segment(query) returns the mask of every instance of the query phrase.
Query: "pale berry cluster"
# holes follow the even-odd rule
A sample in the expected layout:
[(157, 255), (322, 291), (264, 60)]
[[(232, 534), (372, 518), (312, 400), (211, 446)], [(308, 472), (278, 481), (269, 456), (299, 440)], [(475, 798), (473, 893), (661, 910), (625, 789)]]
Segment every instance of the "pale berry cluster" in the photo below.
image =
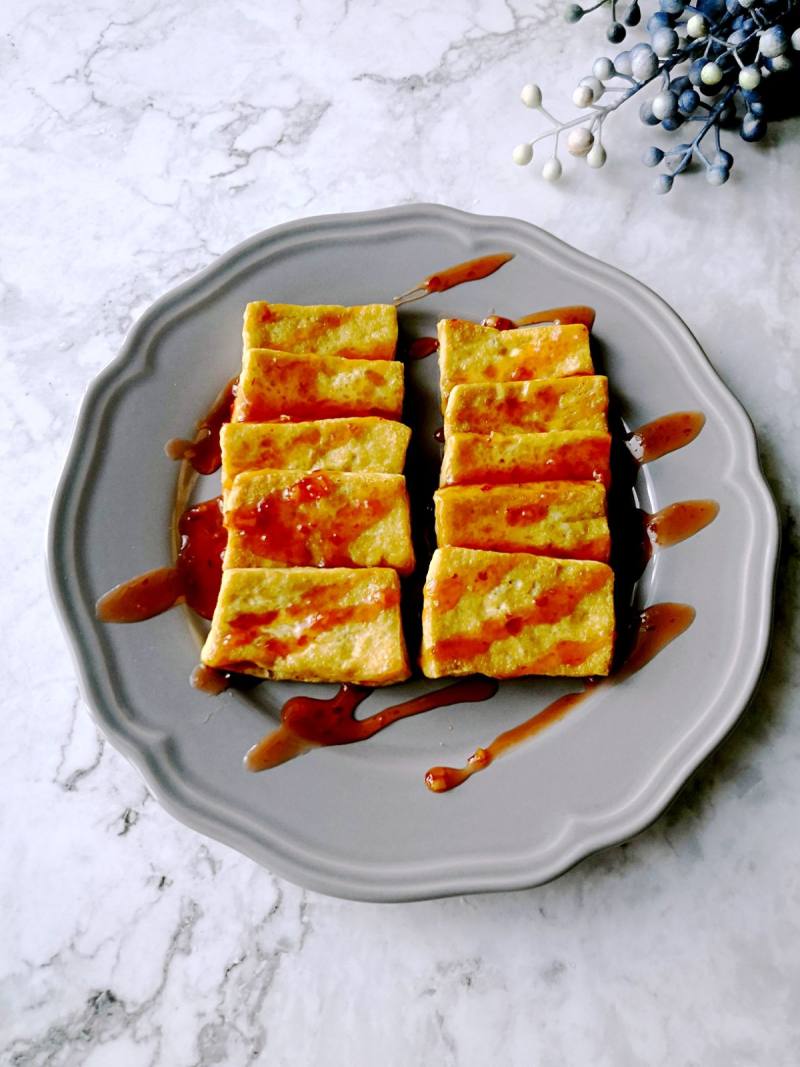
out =
[[(668, 193), (675, 178), (695, 162), (701, 164), (710, 185), (723, 185), (729, 178), (734, 156), (722, 148), (720, 130), (737, 129), (743, 141), (759, 141), (766, 132), (776, 75), (798, 70), (800, 45), (800, 0), (665, 0), (661, 0), (645, 24), (649, 38), (614, 56), (594, 59), (591, 74), (579, 80), (571, 99), (583, 113), (562, 122), (543, 107), (541, 89), (535, 84), (525, 85), (520, 96), (527, 107), (540, 111), (550, 125), (543, 133), (514, 149), (513, 161), (522, 166), (532, 162), (536, 143), (552, 138), (552, 151), (542, 164), (542, 177), (553, 182), (563, 174), (558, 150), (564, 142), (570, 155), (583, 158), (590, 167), (601, 168), (607, 160), (602, 136), (606, 120), (624, 102), (648, 86), (655, 91), (641, 101), (639, 115), (643, 123), (672, 133), (685, 125), (694, 133), (690, 140), (666, 149), (651, 145), (642, 156), (647, 167), (663, 166), (654, 186), (658, 193)], [(607, 7), (611, 17), (606, 36), (610, 42), (618, 45), (643, 18), (639, 0), (598, 0), (591, 8), (570, 2), (564, 16), (573, 24), (595, 9)]]

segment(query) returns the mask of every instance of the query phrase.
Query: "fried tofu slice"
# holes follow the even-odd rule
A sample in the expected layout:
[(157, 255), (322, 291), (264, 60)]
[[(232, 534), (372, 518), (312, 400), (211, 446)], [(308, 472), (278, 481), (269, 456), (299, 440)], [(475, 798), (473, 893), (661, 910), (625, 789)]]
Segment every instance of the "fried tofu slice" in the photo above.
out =
[(605, 376), (585, 375), (576, 377), (510, 382), (455, 385), (449, 394), (444, 418), (444, 432), (446, 436), (458, 432), (488, 433), (494, 431), (506, 433), (531, 433), (570, 429), (602, 432), (607, 430), (608, 382)]
[(243, 348), (266, 348), (289, 352), (374, 360), (393, 360), (397, 341), (397, 309), (391, 304), (375, 304), (358, 306), (320, 305), (307, 306), (256, 301), (246, 305), (243, 328)]
[(243, 471), (261, 468), (303, 470), (369, 471), (396, 474), (402, 473), (411, 432), (410, 427), (398, 422), (374, 417), (327, 419), (310, 422), (280, 423), (225, 423), (221, 431), (222, 479), (223, 490), (228, 490), (236, 475)]
[(606, 490), (602, 485), (592, 482), (553, 481), (537, 483), (506, 485), (463, 485), (439, 489), (434, 495), (437, 543), (441, 547), (450, 546), (506, 552), (526, 552), (553, 557), (608, 562), (610, 554), (610, 536), (606, 513)]
[(610, 671), (614, 642), (613, 571), (604, 563), (554, 559), (522, 553), (501, 553), (449, 547), (435, 551), (424, 587), (421, 666), (424, 674), (431, 678), (478, 673), (497, 678), (511, 678), (525, 675), (580, 676), (605, 675)]
[(402, 409), (404, 384), (402, 363), (385, 360), (366, 360), (329, 356), (289, 354), (268, 349), (252, 349), (245, 352), (232, 417), (233, 422), (301, 421), (334, 417), (371, 416), (399, 419)]
[(224, 502), (224, 521), (228, 536), (223, 568), (304, 566), (327, 567), (391, 567), (406, 575), (414, 569), (408, 498), (404, 476), (397, 474), (314, 471), (255, 470), (238, 474)]
[(210, 631), (200, 656), (204, 665), (270, 679), (315, 682), (331, 682), (383, 686), (404, 680), (410, 673), (401, 622), (399, 578), (394, 570), (379, 568), (321, 570), (316, 568), (299, 567), (275, 569), (234, 569), (223, 572), (222, 585)]
[(444, 319), (437, 324), (443, 412), (451, 390), (456, 384), (541, 379), (593, 374), (594, 370), (589, 347), (589, 332), (584, 324), (534, 326), (500, 330), (459, 319)]
[(440, 481), (441, 486), (464, 484), (503, 484), (558, 480), (563, 481), (596, 481), (608, 487), (610, 480), (610, 437), (607, 433), (562, 430), (545, 433), (519, 434), (489, 434), (455, 433), (446, 439)]

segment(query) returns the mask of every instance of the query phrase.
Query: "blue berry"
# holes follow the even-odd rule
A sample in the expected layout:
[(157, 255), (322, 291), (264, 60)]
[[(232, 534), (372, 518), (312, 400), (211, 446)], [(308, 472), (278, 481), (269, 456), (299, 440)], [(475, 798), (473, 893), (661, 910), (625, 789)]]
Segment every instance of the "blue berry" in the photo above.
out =
[(661, 122), (662, 127), (665, 131), (672, 132), (678, 129), (683, 124), (684, 120), (683, 116), (678, 114), (666, 118)]
[(685, 74), (672, 79), (670, 86), (671, 91), (672, 91), (679, 95), (691, 87), (690, 79)]
[(694, 89), (686, 89), (680, 95), (678, 101), (679, 111), (685, 115), (692, 115), (699, 105), (700, 100), (699, 95)]
[(640, 105), (639, 116), (642, 123), (653, 126), (658, 124), (659, 120), (653, 113), (651, 105), (649, 100), (644, 100)]
[(660, 9), (664, 12), (671, 15), (680, 15), (683, 13), (685, 6), (684, 0), (660, 0)]
[(766, 105), (760, 100), (754, 100), (747, 103), (751, 113), (758, 118), (766, 118)]
[(705, 58), (698, 58), (691, 63), (688, 74), (691, 83), (696, 86), (702, 85), (701, 72), (706, 63)]
[(641, 10), (637, 1), (631, 4), (624, 18), (625, 25), (631, 27), (637, 26), (641, 20)]
[(718, 19), (721, 14), (726, 10), (726, 5), (725, 0), (696, 0), (695, 5), (699, 11), (707, 17), (714, 20)]
[(729, 14), (734, 15), (741, 14), (743, 10), (738, 1), (739, 0), (726, 0), (726, 8)]
[(618, 22), (611, 22), (608, 28), (606, 35), (610, 43), (620, 43), (626, 37), (626, 31), (624, 26)]
[(651, 34), (660, 28), (670, 28), (673, 21), (669, 15), (661, 11), (657, 11), (648, 18), (646, 25), (647, 32)]
[(569, 3), (564, 11), (564, 19), (569, 23), (577, 23), (584, 15), (584, 10), (578, 3)]
[(742, 139), (748, 142), (755, 142), (761, 140), (766, 133), (767, 125), (764, 119), (757, 117), (749, 112), (743, 117), (740, 132)]
[(618, 53), (614, 60), (614, 66), (617, 73), (628, 76), (631, 76), (631, 69), (630, 52), (626, 50)]
[(639, 43), (630, 51), (632, 76), (639, 82), (644, 82), (654, 77), (658, 70), (658, 58), (649, 44)]
[(734, 162), (734, 158), (732, 154), (722, 149), (720, 149), (716, 156), (714, 161), (715, 165), (722, 167), (728, 170), (732, 168)]
[(657, 56), (662, 57), (668, 57), (674, 52), (678, 44), (678, 35), (673, 29), (663, 27), (657, 29), (652, 35), (652, 46)]
[(707, 170), (706, 175), (707, 181), (711, 184), (717, 186), (724, 184), (730, 176), (728, 168), (721, 166), (714, 165)]
[(642, 161), (645, 166), (654, 167), (658, 165), (664, 158), (664, 152), (656, 146), (651, 146), (646, 149), (642, 157)]
[(774, 58), (786, 52), (789, 47), (789, 38), (784, 28), (779, 25), (774, 25), (765, 30), (760, 39), (760, 50), (763, 55), (769, 58)]
[(659, 174), (655, 182), (655, 192), (659, 194), (666, 194), (671, 190), (673, 183), (673, 179), (672, 175), (666, 174)]

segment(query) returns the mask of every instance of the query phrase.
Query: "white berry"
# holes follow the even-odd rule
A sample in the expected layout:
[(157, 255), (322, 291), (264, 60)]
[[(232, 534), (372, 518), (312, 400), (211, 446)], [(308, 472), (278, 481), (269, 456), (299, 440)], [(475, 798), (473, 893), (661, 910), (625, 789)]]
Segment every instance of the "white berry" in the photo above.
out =
[(537, 109), (541, 106), (542, 100), (542, 95), (541, 90), (538, 85), (532, 84), (526, 84), (521, 91), (521, 100), (525, 106), (533, 109)]
[(567, 148), (570, 154), (574, 156), (586, 156), (594, 144), (594, 137), (590, 130), (584, 127), (575, 127), (569, 133), (567, 139)]
[(592, 69), (594, 76), (601, 81), (606, 81), (613, 77), (615, 72), (614, 64), (610, 58), (606, 57), (600, 57), (594, 61)]
[(553, 157), (545, 162), (542, 171), (542, 178), (549, 182), (555, 182), (561, 177), (562, 171), (562, 167), (560, 162), (557, 158)]
[(577, 108), (586, 108), (592, 103), (594, 98), (591, 88), (585, 85), (578, 85), (574, 91), (572, 97), (573, 102)]
[(791, 45), (794, 50), (800, 51), (800, 27), (797, 27), (791, 36)]
[(593, 168), (598, 169), (605, 165), (607, 157), (606, 152), (601, 143), (596, 142), (586, 156), (586, 163)]
[(533, 157), (533, 149), (531, 143), (521, 143), (514, 148), (512, 155), (513, 162), (521, 167), (529, 164)]
[(702, 68), (700, 73), (701, 81), (705, 84), (711, 86), (719, 84), (723, 77), (723, 72), (719, 65), (714, 62), (708, 62)]
[(754, 65), (744, 67), (740, 72), (738, 79), (740, 87), (747, 91), (755, 90), (761, 81), (761, 74), (759, 68)]
[(700, 14), (695, 14), (690, 17), (686, 25), (686, 31), (688, 36), (695, 39), (705, 37), (708, 31), (708, 25), (704, 16)]

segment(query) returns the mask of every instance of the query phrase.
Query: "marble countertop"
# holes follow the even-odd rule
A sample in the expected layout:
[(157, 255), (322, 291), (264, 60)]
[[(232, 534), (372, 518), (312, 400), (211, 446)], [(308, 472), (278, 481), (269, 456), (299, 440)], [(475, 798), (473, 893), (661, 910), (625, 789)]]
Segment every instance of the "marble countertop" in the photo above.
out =
[[(716, 191), (699, 176), (680, 181), (668, 197), (655, 197), (638, 158), (651, 136), (621, 111), (608, 131), (609, 164), (600, 174), (575, 164), (557, 187), (510, 163), (510, 149), (534, 130), (537, 119), (518, 102), (519, 86), (535, 78), (560, 105), (602, 46), (602, 28), (590, 19), (570, 29), (546, 0), (463, 0), (439, 6), (412, 0), (325, 0), (92, 3), (10, 0), (0, 13), (2, 224), (0, 367), (7, 427), (1, 444), (6, 499), (0, 518), (7, 569), (2, 603), (7, 682), (4, 710), (0, 968), (0, 1062), (17, 1065), (368, 1065), (523, 1063), (561, 1067), (796, 1065), (800, 1046), (800, 698), (797, 539), (800, 469), (799, 245), (800, 123), (783, 123), (759, 146), (738, 146), (732, 180)], [(659, 822), (631, 843), (592, 857), (549, 886), (525, 892), (401, 905), (352, 904), (305, 892), (173, 821), (150, 796), (137, 772), (98, 735), (78, 692), (71, 660), (48, 596), (42, 552), (49, 505), (85, 386), (115, 354), (127, 330), (153, 299), (253, 232), (294, 217), (424, 200), (527, 219), (654, 286), (681, 314), (756, 424), (765, 471), (780, 505), (785, 537), (773, 653), (756, 698), (733, 735), (694, 777)]]

